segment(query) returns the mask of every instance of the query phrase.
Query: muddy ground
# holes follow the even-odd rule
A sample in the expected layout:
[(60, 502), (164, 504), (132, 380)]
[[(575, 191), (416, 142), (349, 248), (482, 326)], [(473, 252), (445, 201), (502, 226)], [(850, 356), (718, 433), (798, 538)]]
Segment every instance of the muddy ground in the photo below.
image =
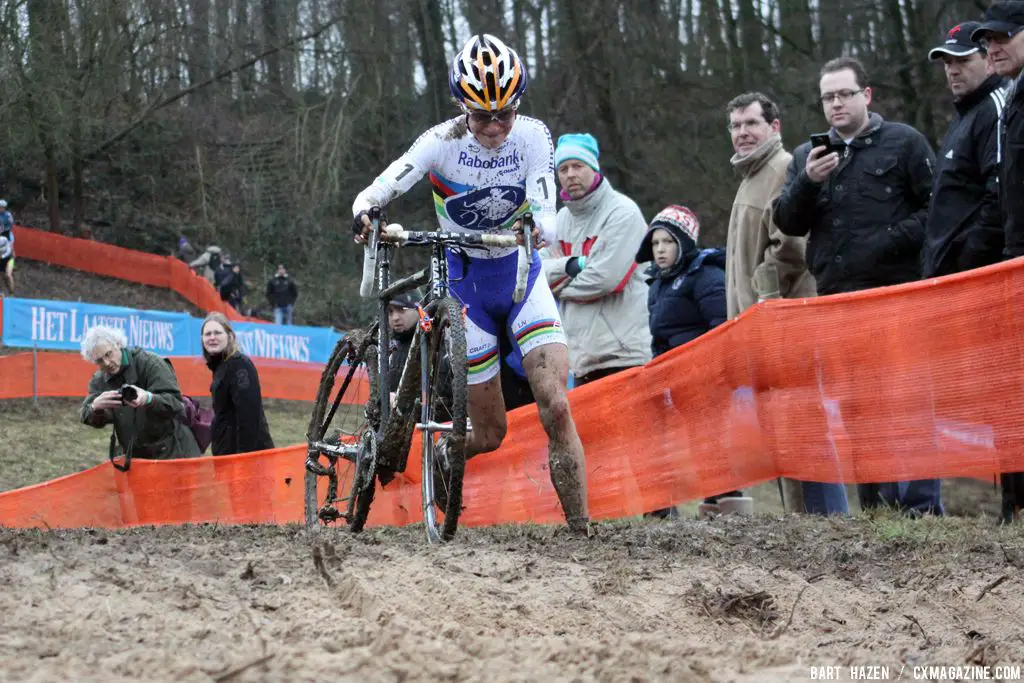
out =
[(1019, 528), (997, 529), (990, 518), (908, 521), (888, 515), (840, 520), (763, 516), (665, 522), (638, 521), (598, 524), (594, 539), (567, 537), (552, 527), (507, 527), (461, 530), (454, 544), (427, 547), (421, 528), (369, 530), (357, 536), (332, 528), (312, 539), (298, 527), (224, 527), (148, 528), (114, 533), (98, 531), (50, 532), (0, 530), (0, 679), (15, 681), (336, 681), (811, 681), (810, 666), (888, 665), (893, 679), (904, 665), (1024, 664), (1024, 534)]

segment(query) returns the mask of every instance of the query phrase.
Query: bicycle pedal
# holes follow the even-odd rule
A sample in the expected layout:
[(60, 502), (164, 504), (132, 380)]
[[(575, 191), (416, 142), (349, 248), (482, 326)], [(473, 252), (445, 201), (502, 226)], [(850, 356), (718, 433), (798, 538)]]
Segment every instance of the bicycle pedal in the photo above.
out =
[(318, 517), (326, 524), (333, 523), (343, 516), (341, 512), (333, 505), (324, 506), (319, 512)]

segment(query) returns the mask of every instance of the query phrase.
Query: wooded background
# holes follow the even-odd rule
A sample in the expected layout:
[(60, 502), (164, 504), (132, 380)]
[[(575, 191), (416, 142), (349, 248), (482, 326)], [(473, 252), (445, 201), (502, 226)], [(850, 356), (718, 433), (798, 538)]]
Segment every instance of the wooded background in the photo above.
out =
[[(941, 66), (927, 62), (927, 52), (955, 22), (980, 18), (989, 2), (978, 0), (247, 0), (0, 0), (0, 190), (21, 222), (166, 254), (184, 234), (200, 249), (213, 242), (239, 256), (256, 287), (251, 303), (263, 301), (262, 288), (278, 261), (286, 264), (302, 286), (296, 321), (345, 327), (365, 319), (367, 309), (356, 296), (361, 255), (349, 236), (351, 199), (426, 128), (456, 113), (447, 90), (447, 64), (472, 32), (491, 32), (515, 48), (527, 62), (531, 80), (521, 111), (546, 121), (555, 137), (565, 132), (590, 131), (600, 140), (602, 169), (616, 187), (635, 198), (648, 218), (668, 203), (685, 203), (700, 214), (705, 244), (722, 244), (735, 187), (724, 105), (734, 95), (756, 88), (780, 100), (787, 148), (828, 127), (817, 100), (818, 68), (827, 59), (849, 54), (865, 61), (875, 92), (875, 112), (912, 124), (937, 144), (952, 112)], [(405, 226), (432, 225), (433, 211), (426, 182), (388, 209)]]

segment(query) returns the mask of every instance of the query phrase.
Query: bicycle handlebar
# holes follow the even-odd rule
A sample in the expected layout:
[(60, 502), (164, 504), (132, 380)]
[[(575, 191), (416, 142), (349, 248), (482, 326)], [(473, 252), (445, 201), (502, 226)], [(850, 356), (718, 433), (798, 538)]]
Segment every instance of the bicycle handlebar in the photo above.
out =
[(517, 243), (516, 237), (511, 235), (505, 235), (423, 231), (407, 231), (399, 224), (390, 224), (381, 232), (381, 240), (396, 243), (400, 245), (409, 245), (420, 246), (439, 243), (470, 247), (515, 247)]
[[(518, 241), (515, 235), (480, 234), (453, 232), (408, 231), (398, 224), (391, 224), (379, 229), (376, 221), (371, 236), (364, 250), (363, 273), (360, 289), (360, 296), (367, 298), (373, 297), (374, 282), (376, 271), (376, 243), (372, 236), (376, 235), (379, 241), (402, 245), (424, 246), (439, 243), (468, 247), (495, 247), (504, 248), (517, 246)], [(525, 239), (526, 246), (520, 246), (517, 280), (512, 299), (517, 303), (521, 301), (526, 289), (532, 255), (532, 236)], [(527, 216), (530, 225), (532, 228), (532, 217)]]

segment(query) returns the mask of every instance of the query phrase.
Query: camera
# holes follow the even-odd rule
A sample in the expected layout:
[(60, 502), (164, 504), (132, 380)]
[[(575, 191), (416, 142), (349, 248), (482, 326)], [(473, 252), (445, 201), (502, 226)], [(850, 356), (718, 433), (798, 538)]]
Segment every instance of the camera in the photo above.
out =
[(119, 389), (119, 393), (122, 403), (127, 404), (134, 401), (138, 398), (138, 392), (136, 388), (130, 385), (128, 386), (124, 386)]

